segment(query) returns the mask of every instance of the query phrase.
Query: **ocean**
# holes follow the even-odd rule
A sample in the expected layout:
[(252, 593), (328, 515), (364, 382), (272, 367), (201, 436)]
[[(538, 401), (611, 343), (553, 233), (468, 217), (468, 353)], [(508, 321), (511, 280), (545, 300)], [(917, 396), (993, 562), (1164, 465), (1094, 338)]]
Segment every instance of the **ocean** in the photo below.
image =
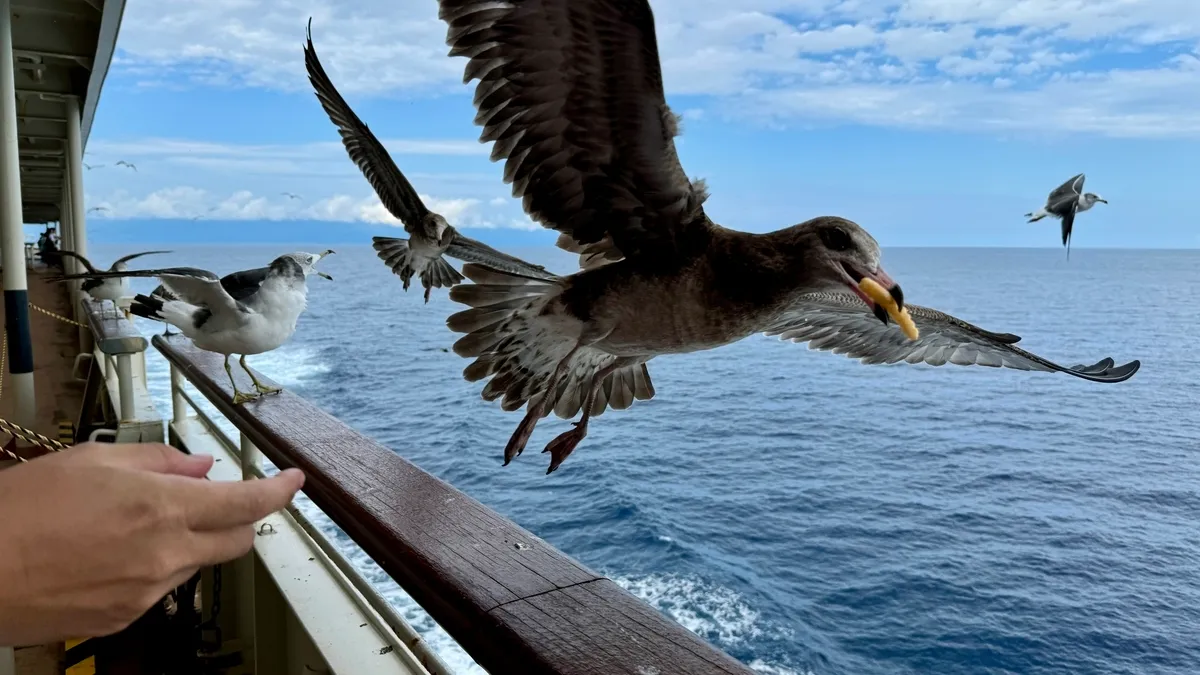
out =
[[(251, 365), (594, 568), (757, 671), (770, 675), (1037, 674), (1148, 673), (1192, 675), (1200, 671), (1200, 375), (1195, 333), (1200, 313), (1185, 292), (1200, 285), (1200, 251), (1073, 250), (1069, 261), (1061, 249), (888, 249), (882, 260), (911, 303), (938, 308), (989, 329), (1020, 334), (1022, 347), (1067, 365), (1140, 358), (1143, 369), (1126, 383), (1101, 385), (1063, 375), (975, 367), (871, 366), (760, 335), (710, 352), (661, 358), (649, 363), (658, 396), (593, 420), (588, 438), (551, 477), (540, 448), (569, 424), (552, 416), (539, 425), (526, 453), (504, 468), (500, 452), (520, 418), (478, 398), (481, 385), (461, 380), (467, 361), (446, 350), (456, 338), (443, 323), (459, 307), (438, 290), (426, 306), (416, 285), (407, 293), (367, 246), (349, 246), (319, 264), (335, 281), (310, 278), (309, 309), (291, 342), (273, 353), (249, 358)], [(322, 520), (359, 565), (459, 673), (484, 673), (326, 518)], [(191, 245), (136, 261), (140, 265), (188, 264), (223, 273), (265, 264), (280, 253), (326, 246), (257, 245), (233, 249)], [(152, 389), (165, 418), (170, 412), (167, 366), (154, 351), (147, 358)], [(575, 257), (548, 247), (511, 252), (559, 271), (571, 271)], [(93, 245), (93, 259), (104, 266), (133, 247)], [(138, 320), (147, 336), (162, 326)], [(145, 293), (155, 282), (137, 279), (135, 288)]]

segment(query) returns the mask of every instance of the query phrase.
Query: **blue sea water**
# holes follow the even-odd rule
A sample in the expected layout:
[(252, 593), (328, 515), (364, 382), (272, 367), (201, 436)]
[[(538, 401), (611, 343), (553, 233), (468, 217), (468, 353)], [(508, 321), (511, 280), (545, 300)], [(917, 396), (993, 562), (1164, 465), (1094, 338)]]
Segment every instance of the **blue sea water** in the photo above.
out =
[[(1200, 285), (1200, 252), (1074, 250), (1068, 262), (1061, 250), (897, 249), (885, 251), (884, 265), (912, 303), (935, 307), (990, 329), (1021, 334), (1023, 347), (1066, 365), (1140, 358), (1143, 370), (1127, 383), (1106, 386), (1061, 375), (973, 367), (871, 366), (760, 335), (718, 350), (651, 361), (657, 398), (592, 420), (589, 436), (557, 473), (547, 477), (540, 447), (568, 424), (551, 416), (539, 426), (527, 453), (502, 469), (501, 450), (520, 417), (479, 399), (479, 386), (460, 379), (467, 361), (445, 350), (455, 340), (443, 321), (456, 307), (441, 290), (426, 306), (363, 247), (344, 247), (320, 265), (336, 280), (310, 279), (310, 305), (293, 340), (275, 353), (249, 358), (252, 365), (626, 587), (684, 625), (764, 674), (1200, 674), (1200, 388), (1195, 333), (1200, 315), (1190, 293)], [(483, 672), (341, 534), (360, 566), (463, 674)], [(258, 246), (234, 251), (192, 246), (139, 264), (186, 263), (222, 273), (263, 264), (290, 246)], [(149, 358), (152, 387), (165, 415), (170, 412), (166, 366), (156, 354)], [(573, 257), (548, 248), (512, 251), (557, 270), (571, 270)], [(94, 259), (105, 264), (129, 248), (94, 245)], [(161, 326), (141, 321), (147, 335)]]

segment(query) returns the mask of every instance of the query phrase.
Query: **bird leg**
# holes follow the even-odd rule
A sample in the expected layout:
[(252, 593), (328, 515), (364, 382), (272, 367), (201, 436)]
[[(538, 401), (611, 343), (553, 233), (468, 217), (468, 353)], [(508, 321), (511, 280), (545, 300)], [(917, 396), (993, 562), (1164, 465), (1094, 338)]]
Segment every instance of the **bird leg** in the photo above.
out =
[(276, 394), (280, 392), (280, 388), (264, 385), (259, 382), (252, 371), (250, 371), (245, 361), (245, 355), (242, 355), (239, 360), (240, 364), (249, 376), (257, 392), (261, 395)]
[(238, 390), (235, 379), (232, 374), (231, 367), (229, 361), (229, 355), (225, 355), (224, 366), (233, 388), (233, 397), (232, 401), (233, 405), (237, 405), (254, 400), (258, 397), (244, 393)]
[(573, 423), (574, 428), (557, 436), (542, 451), (551, 453), (551, 462), (547, 471), (547, 475), (555, 471), (564, 460), (568, 457), (587, 434), (587, 429), (595, 397), (605, 379), (613, 372), (626, 364), (625, 359), (618, 359), (611, 364), (601, 369), (593, 376), (589, 390), (585, 396), (582, 406), (583, 415), (578, 422)]
[(547, 382), (543, 393), (535, 402), (531, 401), (527, 406), (527, 412), (508, 442), (504, 451), (504, 466), (508, 465), (512, 460), (522, 452), (530, 437), (537, 422), (541, 418), (546, 407), (551, 402), (547, 399), (553, 396), (557, 389), (557, 384), (565, 371), (568, 363), (580, 346), (576, 345), (558, 364)]

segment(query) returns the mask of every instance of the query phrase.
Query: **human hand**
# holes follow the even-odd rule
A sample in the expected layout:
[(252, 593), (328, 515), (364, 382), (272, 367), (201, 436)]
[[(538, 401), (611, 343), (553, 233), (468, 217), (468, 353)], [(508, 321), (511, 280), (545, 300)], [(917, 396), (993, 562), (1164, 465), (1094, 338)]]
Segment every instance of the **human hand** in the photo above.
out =
[(200, 567), (228, 561), (249, 552), (255, 535), (252, 523), (288, 505), (305, 480), (294, 468), (267, 479), (232, 482), (203, 480), (212, 464), (211, 455), (187, 455), (163, 444), (85, 444), (0, 471), (0, 645), (29, 645), (69, 638), (92, 637), (114, 633), (129, 625), (170, 591), (192, 577)]

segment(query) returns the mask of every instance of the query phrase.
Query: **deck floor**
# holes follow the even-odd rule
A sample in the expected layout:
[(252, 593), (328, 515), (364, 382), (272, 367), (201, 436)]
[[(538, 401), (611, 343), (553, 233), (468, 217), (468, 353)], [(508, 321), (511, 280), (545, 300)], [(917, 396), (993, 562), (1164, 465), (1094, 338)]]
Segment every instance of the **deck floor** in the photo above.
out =
[[(58, 422), (62, 420), (75, 421), (79, 410), (85, 385), (72, 378), (72, 369), (75, 357), (79, 351), (78, 327), (61, 321), (31, 308), (30, 315), (33, 344), (35, 393), (37, 410), (33, 430), (52, 438), (58, 438)], [(29, 299), (36, 306), (63, 316), (71, 316), (67, 287), (63, 284), (45, 281), (52, 271), (37, 263), (28, 273)], [(9, 420), (14, 408), (14, 401), (6, 364), (3, 390), (0, 394), (0, 416)], [(0, 307), (4, 300), (0, 296)]]

